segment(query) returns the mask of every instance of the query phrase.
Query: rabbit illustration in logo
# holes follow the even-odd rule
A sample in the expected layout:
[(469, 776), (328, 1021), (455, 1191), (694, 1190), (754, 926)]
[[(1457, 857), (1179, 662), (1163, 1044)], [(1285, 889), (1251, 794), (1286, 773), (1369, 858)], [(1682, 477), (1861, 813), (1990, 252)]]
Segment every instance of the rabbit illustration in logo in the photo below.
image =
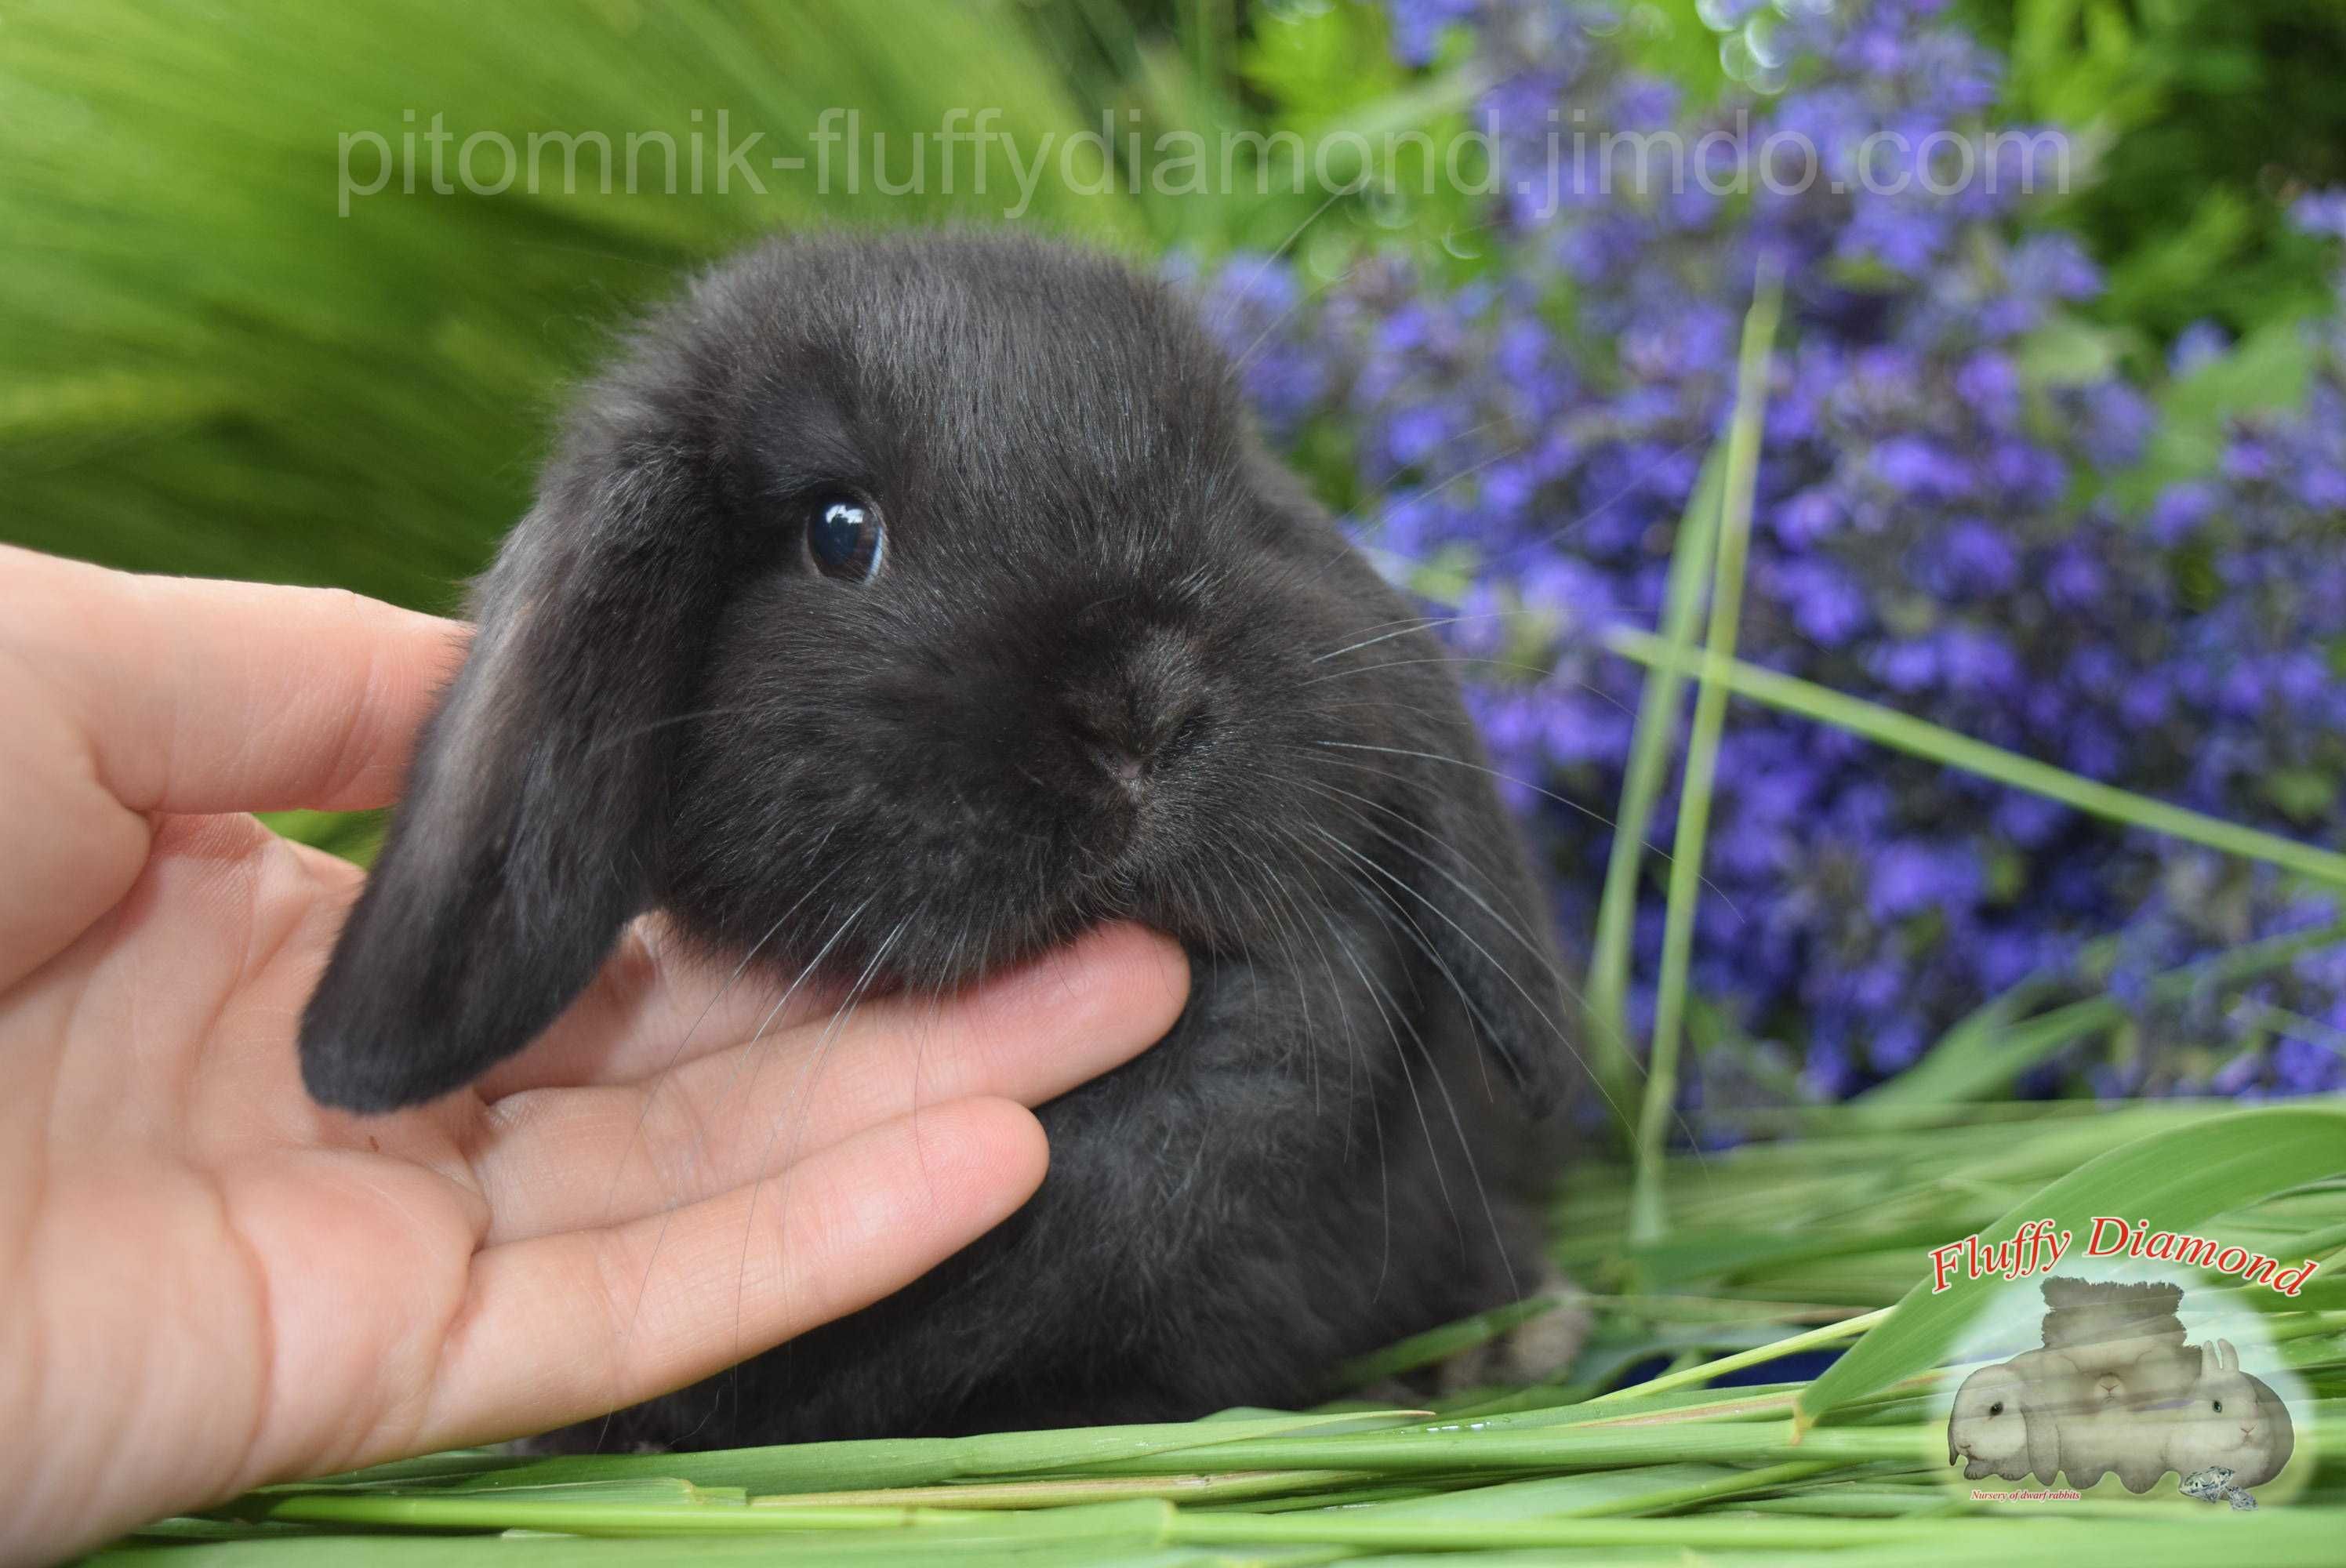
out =
[(2041, 1288), (2049, 1308), (2041, 1324), (2045, 1352), (2058, 1357), (2083, 1385), (2076, 1419), (2091, 1423), (2159, 1408), (2182, 1399), (2198, 1377), (2199, 1361), (2177, 1315), (2183, 1292), (2172, 1284), (2125, 1284), (2055, 1278), (2047, 1279)]
[[(2090, 1487), (2114, 1471), (2138, 1492), (2156, 1481), (2162, 1441), (2137, 1431), (2162, 1404), (2179, 1401), (2198, 1376), (2198, 1361), (2175, 1313), (2182, 1296), (2178, 1288), (2162, 1284), (2131, 1285), (2054, 1277), (2041, 1287), (2048, 1308), (2041, 1325), (2043, 1346), (2001, 1362), (2025, 1387), (2016, 1399), (2001, 1379), (1987, 1381), (2004, 1395), (1973, 1402), (1966, 1420), (1951, 1420), (1951, 1453), (1970, 1441), (1975, 1456), (2009, 1447), (1988, 1409), (2017, 1410), (2039, 1427), (2039, 1456), (2049, 1461), (2018, 1473), (1991, 1469), (2011, 1480), (2032, 1472), (2049, 1484), (2059, 1471), (2076, 1487)], [(1956, 1417), (1967, 1415), (1959, 1400)]]
[(2129, 1397), (2126, 1383), (2106, 1373), (2078, 1374), (2083, 1395), (2061, 1415), (2060, 1440), (2063, 1472), (2070, 1484), (2085, 1490), (2114, 1472), (2129, 1491), (2139, 1493), (2149, 1490), (2168, 1469), (2165, 1457), (2167, 1429), (2159, 1406), (2146, 1407)]
[(2218, 1468), (2231, 1471), (2226, 1484), (2243, 1491), (2271, 1480), (2286, 1464), (2294, 1449), (2293, 1425), (2283, 1403), (2269, 1385), (2241, 1370), (2237, 1349), (2228, 1340), (2218, 1339), (2199, 1346), (2200, 1373), (2183, 1402), (2167, 1411), (2160, 1466), (2191, 1478)]
[[(2062, 1451), (2058, 1414), (2053, 1408), (2063, 1374), (2035, 1351), (2026, 1367), (2002, 1362), (1975, 1370), (1958, 1390), (1949, 1420), (1948, 1463), (1963, 1462), (1966, 1478), (1978, 1481), (1991, 1475), (2016, 1481), (2034, 1476), (2049, 1483), (2061, 1467)], [(2055, 1389), (2055, 1400), (2045, 1399), (2048, 1383)]]
[(2198, 1379), (2200, 1360), (2177, 1314), (2182, 1300), (2181, 1288), (2167, 1283), (2120, 1283), (2055, 1277), (2044, 1281), (2042, 1292), (2048, 1308), (2041, 1323), (2044, 1350), (2024, 1358), (2040, 1368), (2032, 1377), (2055, 1373), (2062, 1390), (2055, 1415), (2060, 1428), (2061, 1467), (2069, 1484), (2087, 1489), (2113, 1472), (2133, 1492), (2147, 1491), (2165, 1472), (2160, 1412), (2179, 1405)]
[(2125, 1284), (2055, 1278), (2046, 1279), (2041, 1289), (2049, 1308), (2042, 1322), (2042, 1339), (2046, 1351), (2059, 1355), (2091, 1385), (2100, 1405), (2129, 1404), (2140, 1409), (2181, 1397), (2198, 1377), (2198, 1361), (2177, 1314), (2183, 1292), (2172, 1284)]
[(1948, 1463), (1963, 1463), (1966, 1478), (2061, 1480), (2084, 1490), (2114, 1473), (2131, 1492), (2147, 1492), (2171, 1471), (2183, 1478), (2186, 1494), (2245, 1509), (2256, 1505), (2247, 1490), (2278, 1475), (2293, 1451), (2293, 1428), (2280, 1399), (2269, 1386), (2241, 1370), (2236, 1348), (2227, 1339), (2189, 1346), (2177, 1313), (2182, 1292), (2171, 1285), (2121, 1285), (2057, 1279), (2045, 1282), (2045, 1347), (1975, 1370), (1958, 1390), (1949, 1419)]
[(2212, 1502), (2232, 1499), (2234, 1507), (2254, 1507), (2247, 1490), (2277, 1476), (2293, 1451), (2293, 1427), (2280, 1399), (2267, 1384), (2241, 1371), (2236, 1347), (2219, 1339), (2189, 1348), (2198, 1370), (2183, 1394), (2136, 1406), (2100, 1410), (2065, 1427), (2061, 1435), (2064, 1467), (2072, 1484), (2083, 1487), (2113, 1471), (2134, 1493), (2148, 1492), (2171, 1471), (2179, 1477), (2185, 1494)]

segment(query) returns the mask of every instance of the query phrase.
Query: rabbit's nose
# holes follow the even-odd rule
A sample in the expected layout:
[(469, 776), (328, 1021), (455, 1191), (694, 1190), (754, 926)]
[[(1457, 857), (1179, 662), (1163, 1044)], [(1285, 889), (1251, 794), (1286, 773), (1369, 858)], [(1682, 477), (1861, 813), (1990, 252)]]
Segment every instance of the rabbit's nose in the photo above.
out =
[(1102, 777), (1120, 792), (1136, 798), (1148, 791), (1151, 776), (1162, 767), (1178, 762), (1212, 727), (1209, 696), (1196, 651), (1183, 636), (1161, 630), (1121, 633), (1128, 644), (1099, 666), (1062, 678), (1063, 723)]
[(1149, 763), (1144, 756), (1137, 754), (1123, 742), (1093, 737), (1086, 739), (1085, 748), (1094, 762), (1111, 782), (1127, 797), (1137, 801), (1147, 795), (1149, 786)]
[(1067, 724), (1077, 745), (1098, 770), (1118, 791), (1137, 803), (1151, 793), (1153, 778), (1161, 764), (1177, 759), (1188, 747), (1203, 721), (1199, 709), (1191, 708), (1165, 714), (1117, 713), (1097, 717), (1078, 713), (1071, 715)]

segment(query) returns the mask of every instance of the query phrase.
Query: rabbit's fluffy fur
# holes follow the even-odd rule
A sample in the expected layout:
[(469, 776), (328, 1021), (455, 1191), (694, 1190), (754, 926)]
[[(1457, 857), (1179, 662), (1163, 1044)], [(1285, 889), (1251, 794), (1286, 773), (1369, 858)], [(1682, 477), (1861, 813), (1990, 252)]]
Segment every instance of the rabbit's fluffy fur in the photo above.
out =
[[(1231, 369), (1177, 297), (1114, 261), (1025, 239), (977, 236), (782, 239), (715, 270), (648, 326), (578, 403), (527, 515), (476, 591), (477, 639), (420, 748), (405, 803), (304, 1019), (301, 1064), (320, 1100), (365, 1111), (409, 1105), (461, 1085), (525, 1044), (588, 982), (629, 917), (656, 905), (710, 950), (854, 993), (963, 985), (1116, 916), (1164, 929), (1191, 955), (1192, 998), (1168, 1039), (1139, 1059), (1044, 1108), (1053, 1165), (1038, 1197), (995, 1232), (908, 1290), (704, 1386), (621, 1415), (607, 1440), (703, 1445), (1198, 1415), (1224, 1406), (1312, 1401), (1339, 1359), (1505, 1299), (1537, 1278), (1535, 1195), (1559, 1157), (1551, 1113), (1575, 1078), (1551, 923), (1440, 651), (1421, 621), (1261, 449), (1241, 413)], [(809, 560), (809, 516), (842, 494), (875, 508), (887, 529), (882, 569), (862, 584), (825, 577)]]

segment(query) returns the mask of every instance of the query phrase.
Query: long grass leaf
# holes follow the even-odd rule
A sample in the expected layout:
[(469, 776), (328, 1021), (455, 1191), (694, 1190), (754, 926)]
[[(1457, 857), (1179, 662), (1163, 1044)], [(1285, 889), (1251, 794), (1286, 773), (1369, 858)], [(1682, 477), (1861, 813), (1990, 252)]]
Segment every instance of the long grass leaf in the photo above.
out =
[[(2346, 887), (2346, 854), (2229, 821), (2110, 786), (1943, 728), (1909, 715), (1775, 671), (1736, 660), (1719, 671), (1719, 682), (1738, 695), (1841, 728), (1884, 745), (2055, 800), (2105, 820), (2280, 867), (2326, 883)], [(1650, 633), (1618, 626), (1606, 634), (1605, 643), (1614, 652), (1650, 667), (1672, 667), (1695, 674), (1706, 667), (1702, 657), (1668, 647)]]
[[(1863, 1123), (1893, 1122), (1909, 1108), (1984, 1095), (2002, 1088), (2069, 1043), (2123, 1023), (2129, 1010), (2114, 996), (2088, 998), (2022, 1022), (2012, 1018), (2010, 1008), (1994, 1003), (1933, 1047), (1915, 1066), (1851, 1101), (1851, 1116)], [(2161, 974), (2147, 988), (2153, 999), (2177, 1001), (2202, 989), (2231, 986), (2286, 966), (2301, 955), (2346, 942), (2346, 921), (2266, 939)]]
[[(467, 1491), (487, 1491), (638, 1474), (678, 1477), (702, 1486), (741, 1486), (756, 1495), (938, 1485), (966, 1478), (997, 1479), (1089, 1469), (1101, 1463), (1203, 1452), (1229, 1444), (1278, 1436), (1389, 1423), (1403, 1412), (1348, 1412), (1004, 1433), (967, 1437), (842, 1441), (696, 1453), (563, 1456), (523, 1460), (461, 1483)], [(1171, 1467), (1174, 1471), (1197, 1471), (1204, 1461), (1195, 1457)], [(1209, 1461), (1218, 1471), (1255, 1468), (1216, 1459)]]
[(1709, 623), (1703, 652), (1691, 661), (1699, 684), (1688, 744), (1670, 871), (1661, 968), (1657, 979), (1656, 1014), (1636, 1151), (1637, 1180), (1631, 1212), (1631, 1241), (1650, 1240), (1662, 1230), (1662, 1156), (1676, 1107), (1679, 1046), (1712, 794), (1728, 689), (1718, 677), (1735, 652), (1765, 410), (1770, 355), (1780, 311), (1780, 284), (1771, 265), (1763, 264), (1744, 328), (1724, 465)]
[[(1686, 677), (1677, 669), (1656, 669), (1644, 682), (1616, 819), (1587, 973), (1589, 1042), (1613, 1106), (1630, 1105), (1637, 1065), (1630, 1050), (1626, 1000), (1646, 837), (1668, 773), (1681, 713)], [(1678, 524), (1658, 632), (1665, 642), (1680, 650), (1691, 649), (1706, 597), (1717, 535), (1724, 463), (1724, 449), (1713, 448)], [(1636, 1131), (1625, 1125), (1625, 1139)]]

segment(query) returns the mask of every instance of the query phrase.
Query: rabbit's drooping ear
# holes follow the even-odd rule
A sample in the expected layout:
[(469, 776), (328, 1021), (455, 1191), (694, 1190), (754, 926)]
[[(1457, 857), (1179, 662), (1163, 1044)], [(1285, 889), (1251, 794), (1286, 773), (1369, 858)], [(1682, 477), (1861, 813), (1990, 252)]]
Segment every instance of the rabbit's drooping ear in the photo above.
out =
[(689, 484), (668, 455), (616, 443), (557, 459), (533, 513), (513, 532), (476, 596), (478, 628), (466, 661), (424, 733), (389, 836), (302, 1019), (300, 1056), (306, 1086), (321, 1103), (369, 1113), (416, 1104), (462, 1085), (529, 1042), (589, 983), (628, 919), (645, 904), (671, 731), (659, 723), (685, 707), (709, 619), (719, 610), (724, 570), (689, 515)]
[(1445, 981), (1456, 988), (1476, 1034), (1534, 1111), (1544, 1114), (1564, 1098), (1574, 1081), (1576, 1013), (1566, 1007), (1566, 989), (1552, 938), (1553, 917), (1529, 875), (1515, 828), (1489, 789), (1454, 786), (1435, 809), (1428, 860), (1414, 865), (1413, 917)]
[(2029, 1473), (2049, 1487), (2055, 1482), (2064, 1465), (2059, 1427), (2055, 1411), (2047, 1408), (2038, 1389), (2024, 1380), (2021, 1385), (2020, 1416), (2023, 1421)]

